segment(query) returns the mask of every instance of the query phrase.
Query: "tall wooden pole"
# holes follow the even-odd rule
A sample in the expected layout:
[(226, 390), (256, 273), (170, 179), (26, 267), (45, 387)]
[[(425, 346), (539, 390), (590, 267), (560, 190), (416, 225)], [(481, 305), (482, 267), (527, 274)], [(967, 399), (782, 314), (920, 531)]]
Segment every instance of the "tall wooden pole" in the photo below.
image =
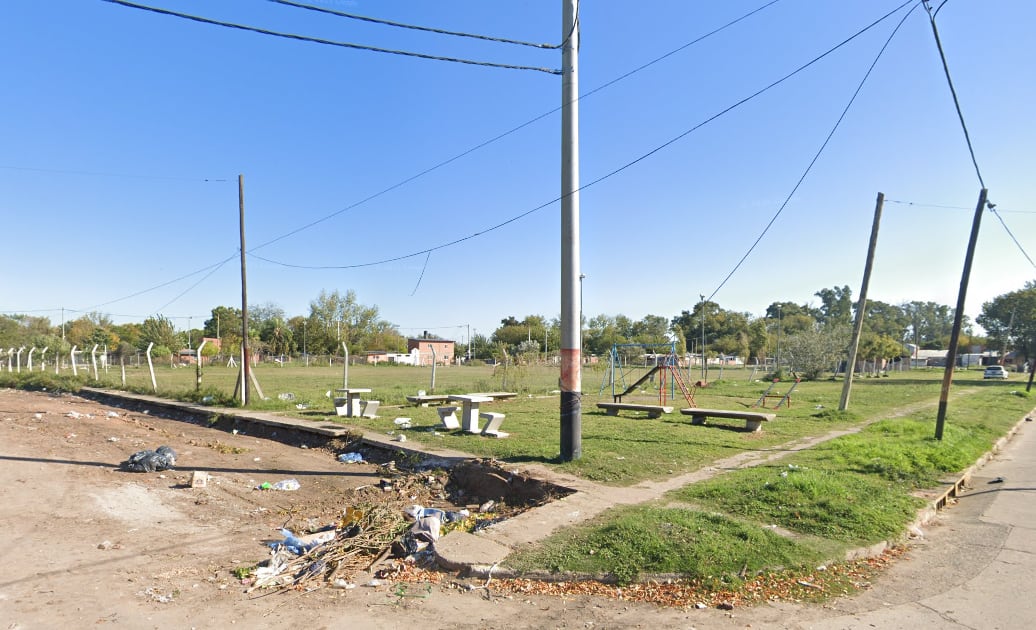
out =
[(578, 51), (579, 47), (578, 0), (562, 0), (563, 8), (562, 92), (561, 191), (561, 343), (560, 454), (563, 461), (579, 460), (582, 454), (581, 437), (581, 355), (580, 320), (581, 310), (579, 285), (580, 265), (578, 104)]
[(981, 218), (987, 203), (987, 189), (983, 188), (980, 192), (978, 203), (975, 212), (972, 229), (968, 245), (960, 286), (945, 368), (938, 408), (935, 439), (942, 440), (949, 392), (951, 386), (963, 316), (965, 301), (973, 258), (980, 226)]
[(844, 411), (848, 408), (859, 343), (862, 332), (869, 282), (874, 260), (881, 215), (884, 201), (884, 194), (879, 192), (877, 198), (865, 267), (860, 294), (857, 307), (852, 339), (849, 348), (849, 354), (845, 378), (839, 406), (839, 410)]
[(242, 402), (246, 407), (249, 403), (250, 393), (250, 355), (248, 343), (248, 312), (247, 289), (246, 264), (245, 219), (245, 212), (243, 186), (243, 175), (239, 175), (239, 204), (241, 280), (242, 310)]

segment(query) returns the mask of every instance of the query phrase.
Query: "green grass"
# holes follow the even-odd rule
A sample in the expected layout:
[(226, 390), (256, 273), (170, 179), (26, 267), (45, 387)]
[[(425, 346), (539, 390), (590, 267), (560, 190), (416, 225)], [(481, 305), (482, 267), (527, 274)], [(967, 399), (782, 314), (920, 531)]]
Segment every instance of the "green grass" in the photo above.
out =
[(553, 537), (533, 550), (514, 555), (507, 560), (508, 567), (521, 571), (578, 572), (627, 584), (644, 574), (677, 574), (685, 578), (705, 581), (715, 587), (737, 583), (739, 577), (770, 569), (813, 565), (825, 559), (820, 551), (758, 527), (722, 515), (683, 508), (650, 506), (615, 509), (588, 526), (570, 529)]

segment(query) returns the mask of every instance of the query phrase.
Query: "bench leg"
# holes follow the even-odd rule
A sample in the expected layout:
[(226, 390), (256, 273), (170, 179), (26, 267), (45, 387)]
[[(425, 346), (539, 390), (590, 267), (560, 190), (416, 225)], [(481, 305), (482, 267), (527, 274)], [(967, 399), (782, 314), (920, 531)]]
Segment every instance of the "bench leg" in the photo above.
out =
[(762, 421), (754, 419), (747, 419), (746, 422), (746, 430), (749, 432), (756, 432), (761, 430)]
[(655, 412), (651, 411), (653, 412), (648, 412), (648, 418), (651, 419), (657, 419), (661, 417), (661, 412)]
[(618, 416), (618, 414), (619, 410), (615, 408), (607, 408), (606, 411), (606, 415), (613, 416)]
[(706, 416), (700, 415), (692, 415), (691, 425), (706, 425)]
[(463, 406), (462, 415), (463, 429), (468, 432), (476, 434), (480, 432), (479, 425), (479, 409), (477, 404), (469, 403), (465, 402)]

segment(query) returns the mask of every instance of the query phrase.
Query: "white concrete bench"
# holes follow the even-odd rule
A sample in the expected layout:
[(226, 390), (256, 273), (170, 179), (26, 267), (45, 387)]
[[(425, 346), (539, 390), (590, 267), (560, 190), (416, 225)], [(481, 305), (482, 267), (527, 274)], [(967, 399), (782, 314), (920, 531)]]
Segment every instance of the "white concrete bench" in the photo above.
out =
[(455, 406), (443, 406), (437, 408), (441, 423), (443, 428), (450, 429), (456, 429), (460, 428), (460, 422), (456, 414), (459, 407)]
[(430, 394), (419, 395), (406, 396), (406, 398), (409, 402), (422, 407), (427, 407), (434, 404), (447, 402), (448, 396), (444, 394), (440, 395)]
[(673, 412), (673, 407), (669, 406), (639, 404), (631, 403), (607, 402), (597, 403), (598, 407), (605, 410), (607, 415), (616, 416), (620, 410), (641, 411), (648, 413), (648, 418), (659, 418), (663, 413), (667, 414)]
[(481, 435), (490, 437), (505, 438), (510, 435), (499, 430), (506, 414), (489, 412), (482, 412), (479, 417), (486, 422), (481, 432)]
[(706, 425), (706, 418), (742, 419), (746, 421), (746, 430), (750, 432), (755, 432), (761, 430), (761, 423), (765, 421), (771, 421), (776, 418), (776, 414), (769, 413), (723, 410), (696, 408), (685, 408), (680, 410), (681, 414), (692, 416), (692, 425)]
[(369, 418), (377, 418), (377, 411), (380, 405), (380, 401), (374, 400), (361, 400), (360, 402), (361, 416)]
[(479, 433), (479, 404), (492, 402), (492, 398), (475, 394), (469, 394), (467, 395), (449, 395), (448, 399), (452, 402), (458, 402), (462, 403), (462, 416), (461, 421), (463, 429), (471, 433)]

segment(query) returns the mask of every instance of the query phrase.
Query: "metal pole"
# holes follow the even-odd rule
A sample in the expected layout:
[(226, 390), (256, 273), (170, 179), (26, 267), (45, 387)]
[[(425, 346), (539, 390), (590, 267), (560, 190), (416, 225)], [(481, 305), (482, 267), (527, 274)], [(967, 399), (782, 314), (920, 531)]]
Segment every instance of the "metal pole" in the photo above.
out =
[(780, 374), (781, 364), (781, 354), (780, 350), (781, 336), (782, 310), (782, 307), (779, 303), (777, 306), (778, 312), (778, 332), (777, 336), (776, 359), (776, 372)]
[(580, 272), (578, 103), (578, 51), (579, 47), (578, 0), (562, 0), (563, 8), (562, 97), (561, 186), (561, 346), (560, 446), (561, 460), (568, 461), (580, 459), (582, 454), (581, 435), (581, 344), (578, 319), (581, 311), (578, 283)]
[(877, 198), (866, 262), (854, 325), (853, 336), (849, 348), (849, 353), (845, 379), (838, 410), (844, 411), (847, 409), (850, 398), (859, 342), (862, 331), (867, 295), (876, 247), (880, 221), (884, 198), (883, 193), (879, 192)]
[(972, 229), (968, 244), (951, 335), (938, 408), (935, 438), (942, 441), (949, 392), (952, 381), (954, 365), (956, 361), (959, 334), (961, 329), (967, 289), (982, 215), (987, 203), (987, 189), (983, 188), (980, 193), (974, 216)]
[(248, 315), (247, 292), (246, 263), (244, 194), (243, 189), (243, 175), (239, 175), (239, 212), (241, 260), (242, 325), (242, 404), (246, 406), (249, 404), (250, 392), (250, 355), (248, 343)]
[(705, 296), (700, 294), (701, 306), (701, 377), (704, 382), (706, 379), (706, 369), (705, 365), (706, 363), (705, 350), (706, 346), (705, 341), (706, 340), (705, 333)]

